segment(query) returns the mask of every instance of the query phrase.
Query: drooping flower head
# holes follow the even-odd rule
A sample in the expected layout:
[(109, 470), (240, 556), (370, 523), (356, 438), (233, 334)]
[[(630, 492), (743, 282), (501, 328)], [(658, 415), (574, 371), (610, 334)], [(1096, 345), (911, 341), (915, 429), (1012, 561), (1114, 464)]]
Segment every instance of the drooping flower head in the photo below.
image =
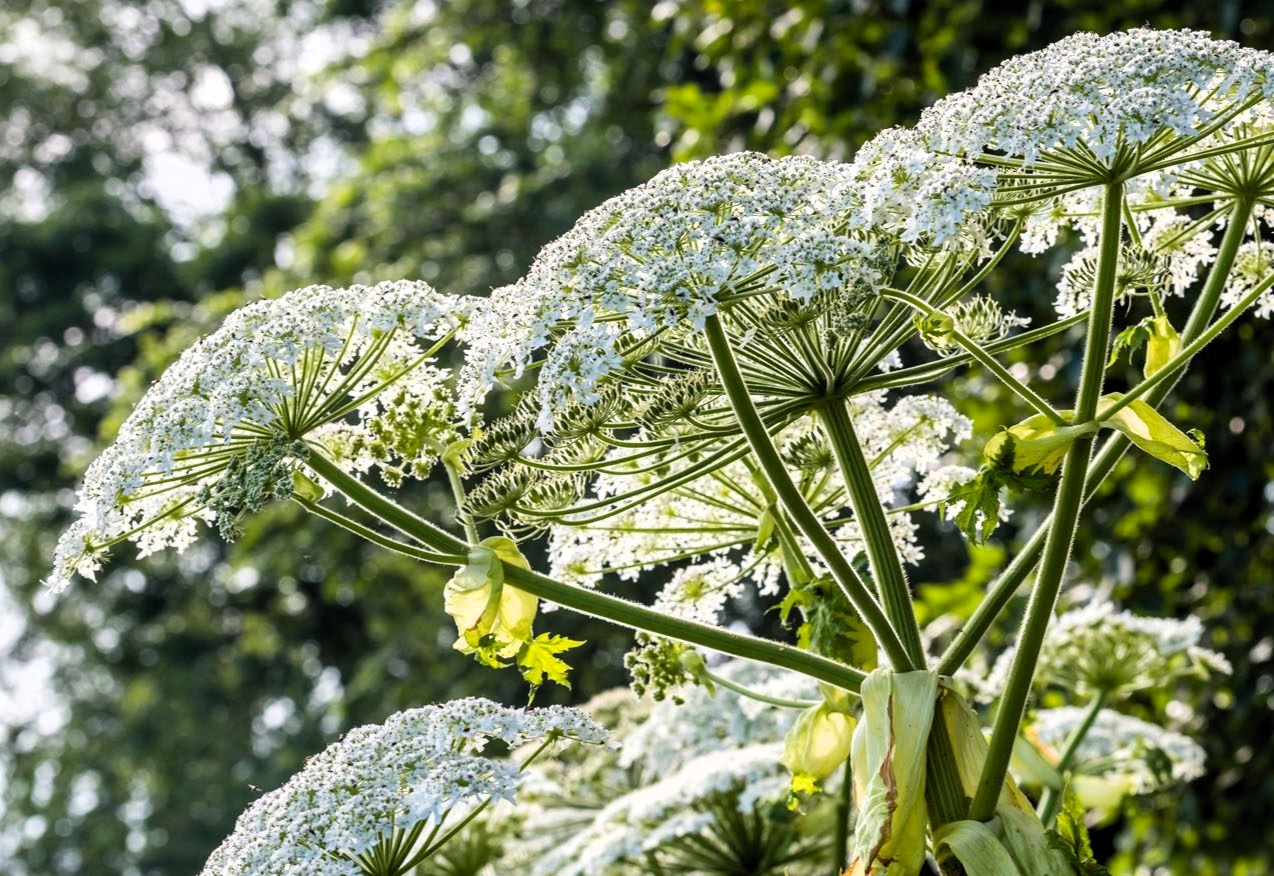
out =
[(136, 542), (143, 556), (166, 547), (184, 548), (195, 539), (201, 520), (232, 536), (241, 515), (292, 492), (295, 472), (311, 446), (328, 445), (357, 471), (378, 466), (389, 481), (422, 474), (455, 433), (454, 403), (447, 372), (433, 363), (433, 354), (472, 309), (472, 301), (443, 295), (421, 282), (401, 282), (343, 289), (313, 286), (249, 305), (231, 314), (222, 327), (187, 350), (147, 392), (121, 427), (115, 442), (89, 467), (76, 509), (80, 515), (59, 541), (51, 584), (59, 587), (75, 574), (94, 577), (108, 548), (126, 539)]
[(383, 873), (391, 855), (405, 870), (413, 857), (428, 853), (426, 827), (440, 825), (453, 812), (491, 801), (512, 800), (521, 776), (518, 764), (481, 755), (489, 740), (500, 740), (512, 746), (546, 738), (598, 743), (605, 739), (605, 731), (580, 710), (557, 707), (534, 710), (513, 709), (482, 699), (471, 698), (396, 713), (383, 724), (358, 727), (314, 757), (282, 787), (259, 798), (240, 817), (233, 832), (208, 860), (200, 876), (354, 876), (369, 871), (365, 865), (374, 859)]

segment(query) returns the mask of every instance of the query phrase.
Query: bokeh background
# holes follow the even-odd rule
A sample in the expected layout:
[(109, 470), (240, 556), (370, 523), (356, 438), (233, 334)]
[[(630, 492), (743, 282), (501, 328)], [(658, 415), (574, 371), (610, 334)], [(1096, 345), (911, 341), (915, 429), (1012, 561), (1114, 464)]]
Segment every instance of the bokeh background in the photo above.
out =
[[(447, 291), (479, 294), (518, 277), (538, 249), (588, 208), (677, 161), (743, 148), (844, 159), (878, 129), (913, 122), (922, 108), (1006, 58), (1079, 30), (1190, 26), (1263, 49), (1272, 41), (1269, 4), (1253, 2), (1022, 2), (870, 0), (436, 0), (26, 0), (0, 7), (0, 871), (18, 876), (195, 874), (258, 788), (275, 787), (342, 730), (415, 704), (478, 693), (516, 703), (527, 693), (515, 675), (487, 672), (452, 650), (436, 574), (365, 548), (282, 505), (258, 517), (234, 546), (208, 541), (181, 556), (117, 561), (105, 576), (55, 597), (41, 587), (79, 475), (137, 396), (175, 354), (239, 303), (300, 285), (420, 277)], [(1096, 834), (1117, 872), (1267, 873), (1274, 844), (1274, 533), (1270, 398), (1274, 375), (1274, 330), (1253, 320), (1214, 346), (1177, 391), (1172, 419), (1205, 430), (1213, 469), (1193, 485), (1165, 466), (1128, 467), (1104, 491), (1080, 540), (1073, 595), (1109, 594), (1145, 614), (1198, 614), (1236, 667), (1232, 679), (1187, 689), (1196, 713), (1174, 712), (1203, 738), (1211, 772), (1188, 787), (1142, 800)], [(949, 531), (935, 530), (917, 580), (927, 616), (970, 611), (985, 582), (1015, 549), (1013, 525), (971, 557)], [(542, 693), (541, 701), (580, 699), (622, 682), (626, 635), (558, 613), (553, 630), (590, 640), (571, 692)], [(1005, 270), (999, 292), (1020, 312), (1046, 317), (1057, 267), (1022, 261)], [(1010, 402), (974, 373), (959, 403), (987, 429), (1005, 421)], [(1075, 366), (1060, 349), (1048, 359), (1052, 393), (1065, 394)], [(410, 500), (445, 510), (445, 493), (426, 484)]]

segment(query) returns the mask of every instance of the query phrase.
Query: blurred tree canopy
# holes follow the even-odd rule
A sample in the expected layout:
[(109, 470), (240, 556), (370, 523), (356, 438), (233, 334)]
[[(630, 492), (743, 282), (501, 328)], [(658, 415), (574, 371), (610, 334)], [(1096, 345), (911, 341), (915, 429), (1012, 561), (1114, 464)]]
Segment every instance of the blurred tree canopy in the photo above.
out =
[[(1256, 2), (1033, 2), (1009, 12), (975, 0), (697, 0), (475, 0), (471, 2), (208, 0), (37, 0), (0, 13), (0, 571), (17, 625), (0, 636), (11, 665), (45, 666), (56, 699), (0, 720), (0, 863), (11, 874), (195, 873), (255, 791), (276, 785), (338, 731), (409, 705), (479, 692), (513, 701), (526, 696), (515, 676), (482, 672), (452, 650), (437, 596), (441, 578), (328, 531), (301, 526), (288, 506), (264, 514), (229, 550), (210, 540), (184, 555), (116, 565), (98, 582), (52, 598), (39, 584), (73, 496), (67, 488), (137, 394), (179, 350), (246, 298), (304, 284), (420, 277), (447, 291), (479, 294), (518, 277), (538, 249), (596, 203), (649, 177), (669, 162), (741, 148), (846, 158), (879, 128), (912, 122), (922, 108), (1012, 54), (1038, 48), (1074, 30), (1191, 26), (1257, 46), (1269, 40), (1272, 23)], [(1274, 538), (1271, 534), (1271, 327), (1257, 322), (1222, 340), (1178, 390), (1174, 419), (1204, 429), (1214, 467), (1196, 486), (1154, 466), (1115, 479), (1083, 530), (1077, 586), (1112, 593), (1139, 612), (1199, 614), (1237, 670), (1198, 713), (1213, 773), (1178, 796), (1156, 800), (1103, 837), (1132, 862), (1194, 872), (1257, 872), (1274, 840), (1263, 816), (1274, 804), (1269, 738), (1274, 697)], [(617, 683), (624, 636), (557, 614), (556, 630), (594, 643), (576, 675), (577, 696)], [(966, 610), (1013, 544), (1011, 529), (955, 583), (921, 590), (945, 610)], [(1044, 307), (1053, 294), (1036, 272), (1009, 273), (1005, 291), (1021, 313)], [(963, 401), (986, 429), (1005, 421), (1011, 400), (988, 392)], [(934, 547), (916, 580), (950, 581), (968, 559)], [(1049, 360), (1057, 394), (1074, 378), (1064, 358)], [(446, 511), (446, 491), (427, 487), (411, 500)]]

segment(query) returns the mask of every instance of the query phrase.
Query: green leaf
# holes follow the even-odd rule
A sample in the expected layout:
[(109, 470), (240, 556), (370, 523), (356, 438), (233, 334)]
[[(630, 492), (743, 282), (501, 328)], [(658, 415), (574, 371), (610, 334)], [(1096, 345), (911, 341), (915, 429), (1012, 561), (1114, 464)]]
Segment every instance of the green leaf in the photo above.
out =
[(958, 860), (967, 876), (1019, 876), (1020, 870), (1001, 840), (988, 825), (978, 821), (964, 820), (944, 825), (937, 830), (934, 837), (936, 853), (940, 861), (946, 861), (948, 855)]
[(1048, 832), (1047, 836), (1050, 848), (1060, 851), (1065, 857), (1079, 876), (1109, 876), (1109, 871), (1094, 860), (1088, 832), (1084, 822), (1086, 812), (1069, 784), (1063, 791), (1063, 804), (1057, 820), (1057, 828)]
[[(1095, 431), (1098, 427), (1096, 423), (1086, 423), (1075, 425), (1059, 425), (1042, 414), (1037, 414), (992, 436), (984, 448), (983, 455), (988, 464), (1004, 473), (1029, 476), (1050, 475), (1057, 471), (1074, 441)], [(1065, 419), (1071, 412), (1060, 411)]]
[(870, 673), (860, 688), (864, 715), (853, 732), (852, 748), (854, 792), (859, 814), (855, 825), (853, 847), (864, 872), (875, 872), (874, 864), (883, 864), (882, 873), (919, 873), (926, 857), (926, 826), (925, 783), (927, 746), (938, 697), (938, 675), (924, 671), (894, 673), (882, 667)]
[[(1186, 473), (1192, 479), (1197, 479), (1207, 465), (1207, 456), (1202, 447), (1170, 422), (1144, 401), (1135, 400), (1105, 420), (1103, 425), (1116, 429), (1125, 435), (1140, 449)], [(1119, 393), (1112, 393), (1102, 397), (1102, 401), (1113, 403), (1124, 397)]]
[(584, 644), (585, 642), (551, 634), (541, 634), (530, 641), (523, 644), (517, 655), (517, 663), (524, 679), (534, 687), (538, 687), (548, 680), (569, 688), (568, 673), (572, 667), (556, 655)]
[(1146, 356), (1143, 366), (1143, 373), (1147, 378), (1160, 370), (1181, 348), (1181, 338), (1166, 316), (1145, 317), (1139, 324), (1126, 328), (1116, 336), (1112, 345), (1111, 355), (1107, 363), (1107, 367), (1114, 364), (1122, 353), (1127, 353), (1130, 362), (1133, 353), (1145, 346)]
[(805, 621), (797, 630), (798, 645), (811, 652), (843, 662), (869, 672), (878, 666), (878, 648), (870, 630), (853, 609), (844, 595), (828, 578), (821, 578), (809, 589), (800, 592), (809, 593), (808, 597), (796, 603), (800, 608)]
[(955, 488), (943, 503), (943, 507), (962, 502), (963, 506), (956, 515), (955, 522), (964, 534), (974, 543), (983, 543), (993, 534), (998, 524), (1001, 504), (1000, 495), (1002, 480), (993, 469), (986, 467), (972, 480)]
[(1106, 367), (1113, 365), (1119, 358), (1122, 353), (1127, 353), (1130, 361), (1133, 353), (1145, 345), (1151, 336), (1151, 331), (1148, 325), (1149, 320), (1144, 320), (1137, 324), (1126, 328), (1117, 335), (1112, 343), (1111, 354)]
[(1158, 371), (1174, 356), (1181, 350), (1182, 344), (1180, 336), (1165, 315), (1150, 319), (1149, 334), (1143, 371), (1145, 377), (1149, 377)]

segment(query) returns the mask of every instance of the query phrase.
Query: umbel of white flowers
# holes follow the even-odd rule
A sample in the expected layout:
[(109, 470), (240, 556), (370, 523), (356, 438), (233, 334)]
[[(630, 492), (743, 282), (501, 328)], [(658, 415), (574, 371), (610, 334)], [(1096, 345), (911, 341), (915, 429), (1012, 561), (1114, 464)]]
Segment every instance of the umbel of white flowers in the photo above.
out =
[(88, 469), (76, 508), (80, 516), (59, 541), (50, 585), (58, 589), (75, 574), (93, 579), (110, 547), (128, 539), (137, 543), (141, 556), (169, 547), (181, 550), (196, 539), (200, 523), (215, 523), (223, 534), (232, 534), (240, 518), (274, 498), (287, 498), (309, 441), (324, 444), (355, 472), (379, 467), (390, 482), (427, 471), (441, 448), (455, 438), (454, 407), (446, 371), (431, 364), (432, 357), (474, 306), (474, 300), (443, 295), (421, 282), (397, 282), (344, 289), (313, 286), (249, 305), (233, 313), (217, 331), (189, 348), (147, 392), (121, 427), (116, 440)]
[(382, 724), (357, 727), (309, 761), (283, 786), (258, 798), (240, 817), (233, 832), (208, 860), (200, 876), (396, 876), (407, 871), (446, 837), (447, 823), (491, 801), (512, 801), (522, 772), (518, 764), (481, 755), (491, 739), (515, 746), (539, 739), (601, 743), (606, 732), (580, 710), (556, 707), (533, 710), (512, 709), (483, 699), (471, 698), (396, 713)]

